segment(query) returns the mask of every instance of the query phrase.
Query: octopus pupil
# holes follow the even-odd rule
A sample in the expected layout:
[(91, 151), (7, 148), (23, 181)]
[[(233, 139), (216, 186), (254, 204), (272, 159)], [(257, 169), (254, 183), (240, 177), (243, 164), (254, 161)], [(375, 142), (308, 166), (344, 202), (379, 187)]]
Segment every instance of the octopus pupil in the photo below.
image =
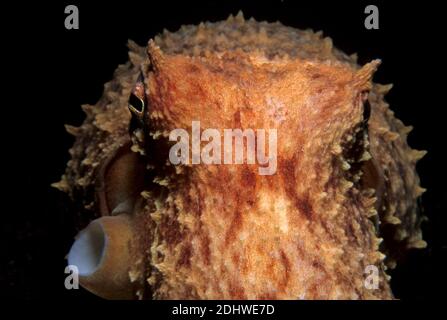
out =
[(370, 104), (368, 100), (365, 100), (364, 104), (363, 115), (363, 122), (366, 124), (368, 121), (370, 117), (371, 112), (371, 108)]
[(131, 92), (128, 103), (131, 108), (131, 112), (133, 108), (136, 112), (141, 113), (143, 112), (144, 108), (144, 102), (134, 94), (132, 93)]

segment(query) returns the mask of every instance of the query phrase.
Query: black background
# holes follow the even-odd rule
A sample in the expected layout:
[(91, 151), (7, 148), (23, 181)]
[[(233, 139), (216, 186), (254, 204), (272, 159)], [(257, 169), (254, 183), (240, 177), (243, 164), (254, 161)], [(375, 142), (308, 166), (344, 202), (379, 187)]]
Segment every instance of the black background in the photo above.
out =
[[(422, 186), (429, 189), (423, 197), (424, 213), (431, 219), (423, 225), (424, 237), (429, 243), (428, 249), (411, 252), (407, 261), (392, 272), (392, 286), (396, 297), (403, 299), (427, 299), (445, 297), (446, 279), (445, 272), (447, 265), (444, 260), (447, 251), (446, 224), (447, 177), (443, 165), (446, 159), (444, 154), (446, 125), (444, 115), (445, 70), (442, 43), (444, 39), (442, 9), (434, 2), (411, 3), (392, 1), (339, 1), (285, 1), (253, 2), (210, 1), (206, 2), (138, 1), (101, 2), (97, 1), (67, 1), (29, 4), (23, 3), (2, 10), (3, 52), (8, 56), (4, 61), (4, 68), (14, 72), (6, 79), (10, 86), (3, 95), (12, 100), (3, 106), (6, 112), (2, 118), (2, 129), (6, 131), (3, 146), (5, 176), (1, 231), (0, 257), (1, 261), (0, 294), (7, 298), (95, 300), (99, 299), (83, 290), (65, 290), (64, 285), (65, 256), (77, 231), (74, 215), (66, 208), (66, 196), (48, 186), (53, 182), (58, 181), (69, 158), (68, 149), (74, 141), (64, 130), (63, 124), (80, 125), (84, 117), (79, 105), (86, 103), (95, 104), (102, 94), (103, 84), (111, 79), (114, 69), (127, 60), (126, 39), (132, 39), (142, 45), (165, 28), (173, 32), (183, 24), (196, 24), (204, 20), (215, 21), (224, 19), (242, 9), (246, 18), (253, 16), (258, 20), (279, 21), (290, 26), (324, 31), (325, 35), (330, 36), (337, 47), (348, 53), (357, 52), (361, 65), (377, 57), (383, 61), (374, 79), (380, 83), (394, 83), (394, 87), (386, 99), (403, 123), (413, 125), (416, 129), (410, 134), (409, 143), (413, 148), (428, 150), (428, 154), (418, 165)], [(364, 26), (364, 9), (367, 4), (377, 4), (380, 12), (380, 30), (366, 30)], [(64, 7), (69, 4), (77, 4), (80, 14), (80, 30), (66, 30), (64, 26)]]

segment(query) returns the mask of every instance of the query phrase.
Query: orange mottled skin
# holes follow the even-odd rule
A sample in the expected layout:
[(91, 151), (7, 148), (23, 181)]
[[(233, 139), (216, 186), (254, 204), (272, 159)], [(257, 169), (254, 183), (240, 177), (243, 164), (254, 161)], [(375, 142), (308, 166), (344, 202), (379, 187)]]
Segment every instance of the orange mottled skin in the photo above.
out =
[[(422, 192), (414, 165), (423, 153), (409, 149), (405, 139), (409, 129), (393, 116), (383, 98), (389, 88), (371, 82), (378, 60), (359, 67), (354, 58), (332, 47), (331, 40), (317, 33), (289, 28), (277, 23), (258, 22), (237, 16), (226, 21), (184, 27), (176, 33), (167, 32), (150, 41), (146, 51), (131, 43), (130, 63), (120, 67), (98, 105), (87, 108), (87, 119), (80, 128), (69, 128), (77, 137), (66, 173), (58, 186), (86, 205), (86, 212), (110, 214), (111, 208), (104, 210), (104, 193), (113, 194), (107, 199), (131, 194), (134, 204), (131, 211), (136, 231), (135, 241), (129, 245), (134, 259), (129, 275), (134, 284), (136, 297), (162, 299), (393, 299), (386, 268), (396, 265), (398, 253), (407, 248), (424, 246), (420, 230), (421, 217), (417, 213), (416, 199)], [(177, 127), (190, 131), (192, 121), (201, 121), (201, 129), (250, 128), (278, 129), (277, 172), (270, 176), (258, 175), (258, 165), (171, 165), (168, 160), (169, 132)], [(98, 181), (118, 184), (123, 177), (111, 178), (104, 172), (117, 172), (119, 165), (108, 171), (100, 168), (111, 163), (122, 148), (137, 155), (146, 168), (138, 175), (138, 183), (126, 182), (126, 186), (138, 185), (139, 195), (114, 188), (97, 189)], [(379, 272), (379, 286), (376, 290), (365, 287), (365, 267), (375, 265)], [(143, 113), (130, 113), (127, 108), (127, 99), (132, 90), (146, 103)], [(120, 165), (133, 166), (132, 162), (120, 161)], [(365, 106), (370, 105), (370, 117), (366, 115)], [(133, 89), (140, 72), (142, 77)]]

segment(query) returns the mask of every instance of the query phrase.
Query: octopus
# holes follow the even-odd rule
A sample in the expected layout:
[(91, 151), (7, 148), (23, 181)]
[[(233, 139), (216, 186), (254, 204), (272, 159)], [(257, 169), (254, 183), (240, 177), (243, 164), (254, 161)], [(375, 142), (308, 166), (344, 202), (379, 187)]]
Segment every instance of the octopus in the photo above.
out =
[[(411, 248), (425, 248), (420, 225), (425, 218), (420, 212), (417, 200), (423, 192), (415, 166), (425, 153), (408, 147), (407, 136), (412, 128), (397, 119), (384, 98), (392, 86), (373, 83), (372, 78), (381, 61), (376, 59), (360, 67), (355, 54), (348, 55), (333, 46), (331, 39), (311, 30), (300, 30), (275, 23), (246, 20), (240, 12), (224, 21), (183, 26), (176, 32), (165, 31), (151, 39), (144, 48), (129, 40), (129, 61), (117, 68), (111, 81), (105, 84), (104, 93), (96, 105), (82, 105), (86, 117), (81, 127), (65, 126), (75, 139), (65, 173), (55, 187), (67, 193), (84, 229), (78, 234), (68, 255), (68, 263), (77, 267), (80, 284), (95, 294), (108, 299), (394, 299), (388, 272), (396, 266)], [(202, 128), (261, 128), (277, 130), (277, 170), (272, 175), (260, 175), (254, 164), (171, 164), (168, 153), (174, 142), (169, 137), (171, 131), (178, 128), (190, 130), (192, 121), (200, 121)], [(375, 270), (375, 286), (368, 285), (369, 270)]]

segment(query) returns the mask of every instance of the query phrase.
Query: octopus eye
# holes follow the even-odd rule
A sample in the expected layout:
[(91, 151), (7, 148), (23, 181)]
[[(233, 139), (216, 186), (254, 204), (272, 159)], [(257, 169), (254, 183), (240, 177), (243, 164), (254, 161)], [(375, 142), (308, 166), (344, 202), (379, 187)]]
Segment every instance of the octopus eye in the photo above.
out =
[(369, 94), (369, 91), (366, 90), (360, 93), (360, 99), (363, 105), (363, 122), (362, 120), (363, 126), (367, 126), (369, 119), (371, 115), (371, 106), (368, 98)]
[(128, 105), (130, 111), (137, 116), (140, 117), (143, 115), (145, 107), (145, 103), (144, 103), (143, 99), (142, 99), (138, 97), (133, 93), (132, 92), (129, 98)]
[(371, 113), (371, 107), (369, 102), (367, 98), (364, 103), (363, 118), (364, 123), (367, 123), (370, 117)]
[(141, 72), (133, 89), (130, 95), (128, 102), (128, 107), (130, 111), (138, 120), (143, 121), (143, 118), (145, 111), (147, 103), (146, 104), (145, 90), (144, 77), (142, 72)]

